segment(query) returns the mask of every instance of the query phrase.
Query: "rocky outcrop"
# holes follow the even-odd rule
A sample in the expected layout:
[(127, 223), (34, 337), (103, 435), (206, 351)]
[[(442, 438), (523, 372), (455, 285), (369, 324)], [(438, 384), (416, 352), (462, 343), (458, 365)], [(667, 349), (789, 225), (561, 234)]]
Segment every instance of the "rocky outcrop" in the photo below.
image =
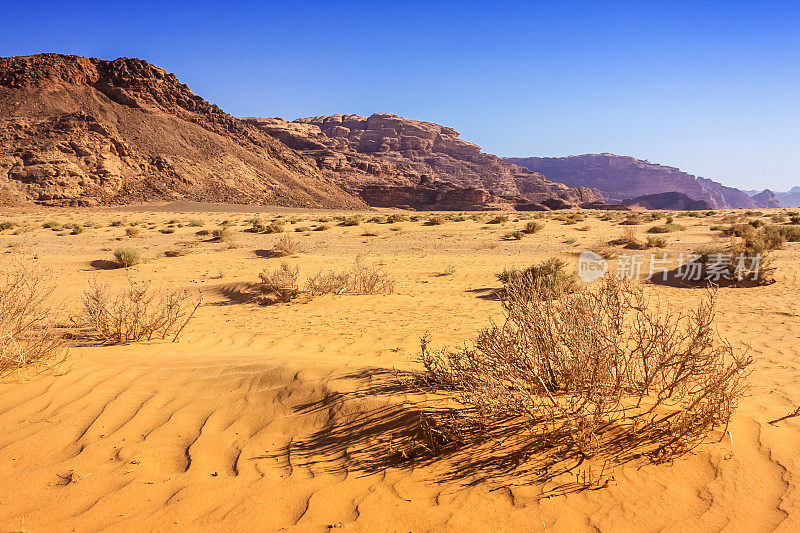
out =
[(609, 202), (620, 202), (628, 198), (675, 191), (682, 193), (695, 200), (707, 202), (711, 208), (731, 208), (776, 207), (777, 203), (768, 191), (752, 198), (743, 191), (722, 185), (714, 181), (689, 174), (677, 168), (654, 164), (648, 161), (606, 153), (554, 158), (529, 157), (525, 158), (506, 158), (506, 161), (523, 166), (531, 170), (540, 172), (553, 179), (574, 187), (585, 186), (597, 188)]
[(781, 207), (800, 207), (800, 187), (796, 186), (786, 192), (781, 192), (775, 193), (775, 195), (780, 204)]
[(364, 207), (363, 202), (345, 191), (316, 168), (276, 139), (231, 116), (194, 93), (173, 75), (140, 59), (120, 58), (112, 61), (54, 54), (41, 54), (32, 56), (0, 58), (0, 203), (33, 202), (48, 205), (89, 205), (185, 199), (203, 201), (284, 205), (301, 207)]
[(498, 208), (543, 209), (571, 207), (590, 202), (602, 202), (602, 196), (589, 187), (570, 187), (550, 180), (541, 174), (506, 162), (496, 156), (483, 153), (478, 145), (461, 139), (454, 129), (433, 123), (402, 118), (390, 113), (377, 113), (367, 117), (356, 115), (337, 115), (305, 118), (290, 122), (277, 118), (247, 118), (243, 119), (297, 151), (347, 189), (357, 194), (369, 204), (383, 207), (407, 205), (420, 209), (494, 209)]
[(706, 210), (711, 207), (707, 202), (700, 200), (694, 200), (685, 194), (677, 192), (665, 192), (628, 199), (625, 200), (619, 205), (627, 207), (640, 207), (653, 210)]

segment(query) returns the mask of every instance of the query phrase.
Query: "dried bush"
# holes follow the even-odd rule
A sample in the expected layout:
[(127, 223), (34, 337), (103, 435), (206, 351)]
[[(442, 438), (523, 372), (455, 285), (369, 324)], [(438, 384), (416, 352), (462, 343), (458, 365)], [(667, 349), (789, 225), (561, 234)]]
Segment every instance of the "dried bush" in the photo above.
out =
[(22, 260), (13, 260), (0, 265), (0, 326), (0, 378), (14, 371), (19, 372), (26, 368), (47, 366), (62, 359), (66, 353), (67, 347), (65, 340), (55, 327), (54, 320), (54, 311), (50, 303), (53, 287), (44, 273)]
[(536, 233), (541, 230), (545, 225), (541, 223), (536, 221), (529, 221), (521, 231), (526, 234), (532, 234)]
[(667, 233), (680, 231), (684, 231), (686, 229), (684, 226), (670, 222), (669, 221), (662, 225), (653, 226), (646, 231), (652, 234)]
[(279, 267), (271, 271), (264, 271), (259, 274), (261, 282), (258, 287), (263, 296), (261, 300), (262, 303), (287, 302), (298, 296), (299, 292), (298, 283), (299, 267), (293, 267), (283, 261)]
[(357, 214), (352, 216), (344, 217), (339, 217), (340, 222), (339, 225), (342, 226), (357, 226), (361, 224), (363, 216)]
[(446, 221), (444, 216), (438, 215), (434, 215), (429, 217), (427, 221), (426, 220), (425, 225), (430, 226), (441, 225), (445, 224)]
[(487, 221), (487, 224), (504, 224), (509, 221), (509, 216), (507, 215), (498, 215)]
[(130, 248), (122, 248), (114, 251), (113, 254), (116, 263), (119, 268), (127, 268), (135, 265), (139, 263), (141, 259), (138, 251)]
[(351, 272), (338, 272), (332, 271), (324, 272), (320, 271), (315, 275), (307, 280), (306, 287), (306, 291), (312, 296), (318, 296), (326, 294), (340, 294), (346, 291), (349, 285), (351, 278)]
[(575, 272), (568, 270), (564, 261), (557, 258), (550, 258), (538, 264), (522, 269), (515, 267), (507, 268), (496, 274), (496, 278), (504, 285), (503, 294), (509, 295), (508, 288), (522, 281), (533, 283), (544, 283), (554, 291), (560, 294), (575, 291), (580, 285)]
[(127, 227), (125, 230), (126, 236), (133, 238), (138, 237), (140, 234), (140, 228), (134, 227)]
[(515, 419), (515, 428), (563, 445), (583, 456), (624, 456), (622, 447), (661, 462), (704, 441), (714, 428), (726, 427), (745, 388), (745, 372), (753, 359), (735, 353), (729, 344), (718, 338), (714, 330), (715, 294), (712, 290), (695, 309), (685, 313), (648, 301), (641, 283), (606, 277), (596, 287), (584, 287), (571, 294), (556, 293), (549, 280), (515, 276), (506, 286), (508, 296), (502, 302), (506, 320), (502, 326), (491, 326), (480, 333), (472, 346), (454, 350), (432, 351), (423, 337), (421, 358), (432, 384), (451, 393), (464, 409), (460, 410), (460, 423), (488, 429)]
[(389, 294), (394, 292), (395, 284), (394, 279), (377, 264), (365, 262), (358, 256), (350, 273), (350, 282), (349, 291), (355, 294)]
[(656, 237), (651, 235), (646, 237), (645, 248), (664, 248), (667, 243), (667, 239), (664, 237)]
[(122, 344), (158, 338), (165, 339), (170, 335), (175, 342), (202, 302), (202, 294), (196, 295), (189, 291), (169, 288), (155, 289), (149, 281), (135, 281), (129, 278), (127, 287), (117, 293), (111, 294), (107, 286), (93, 281), (84, 293), (82, 310), (74, 319), (75, 323), (86, 329), (106, 343)]
[(303, 246), (297, 241), (292, 238), (288, 235), (284, 235), (276, 241), (269, 253), (270, 257), (284, 257), (293, 255), (303, 252)]
[(514, 231), (503, 235), (502, 240), (521, 240), (526, 234), (522, 231)]

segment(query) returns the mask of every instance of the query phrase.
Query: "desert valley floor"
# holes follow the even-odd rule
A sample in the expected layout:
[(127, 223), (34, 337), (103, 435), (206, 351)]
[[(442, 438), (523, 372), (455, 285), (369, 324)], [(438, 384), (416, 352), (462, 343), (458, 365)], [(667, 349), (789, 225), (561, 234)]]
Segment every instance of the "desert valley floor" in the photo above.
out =
[[(581, 212), (582, 220), (567, 220), (564, 213), (510, 213), (507, 222), (490, 224), (497, 213), (441, 213), (437, 215), (406, 213), (405, 220), (385, 224), (388, 211), (364, 213), (359, 225), (341, 225), (336, 217), (352, 217), (350, 213), (187, 205), (121, 209), (3, 209), (0, 219), (15, 226), (0, 233), (0, 262), (22, 257), (48, 272), (56, 284), (55, 296), (66, 318), (80, 307), (82, 294), (92, 279), (119, 289), (131, 278), (203, 292), (204, 300), (178, 342), (158, 341), (109, 346), (74, 341), (65, 360), (50, 370), (9, 375), (0, 384), (0, 531), (156, 531), (171, 528), (210, 531), (324, 531), (333, 528), (355, 531), (800, 531), (800, 416), (774, 422), (800, 405), (800, 243), (790, 242), (774, 253), (775, 283), (759, 287), (719, 289), (717, 325), (722, 336), (754, 357), (750, 396), (744, 399), (730, 424), (730, 433), (664, 465), (634, 460), (609, 469), (602, 485), (577, 486), (584, 466), (543, 483), (532, 483), (514, 470), (482, 480), (480, 471), (459, 467), (452, 458), (415, 460), (403, 454), (406, 426), (414, 416), (398, 374), (423, 368), (417, 360), (420, 337), (428, 331), (435, 346), (461, 346), (492, 321), (502, 320), (495, 272), (557, 256), (575, 266), (581, 250), (606, 248), (623, 233), (622, 213)], [(283, 261), (299, 267), (301, 280), (325, 269), (349, 269), (357, 256), (379, 265), (397, 281), (392, 295), (328, 295), (263, 306), (248, 298), (248, 290), (262, 271), (277, 268)], [(686, 230), (665, 234), (669, 254), (686, 253), (719, 237), (709, 228), (743, 211), (721, 211), (709, 216), (673, 216)], [(653, 285), (646, 289), (676, 309), (692, 305), (703, 290)], [(114, 249), (138, 249), (143, 262), (127, 269), (103, 269)], [(263, 254), (288, 234), (302, 250), (282, 259)], [(283, 233), (248, 233), (253, 218), (285, 221)], [(543, 230), (516, 240), (503, 237), (535, 219), (545, 224)], [(226, 223), (231, 235), (221, 243), (203, 234)], [(657, 221), (634, 226), (641, 235)], [(767, 220), (777, 209), (749, 216)]]

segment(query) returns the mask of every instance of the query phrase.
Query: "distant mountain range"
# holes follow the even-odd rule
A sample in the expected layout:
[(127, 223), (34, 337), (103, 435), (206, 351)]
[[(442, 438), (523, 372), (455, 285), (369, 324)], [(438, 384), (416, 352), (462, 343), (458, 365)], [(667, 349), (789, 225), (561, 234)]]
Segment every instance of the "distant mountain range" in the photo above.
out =
[[(800, 187), (796, 186), (785, 192), (776, 192), (774, 193), (779, 202), (781, 207), (800, 207)], [(755, 196), (759, 194), (759, 191), (747, 190), (746, 193), (751, 196)]]
[(541, 173), (566, 185), (591, 187), (600, 191), (609, 203), (619, 203), (630, 198), (668, 192), (680, 192), (694, 200), (706, 202), (711, 208), (733, 208), (780, 207), (778, 200), (771, 191), (766, 190), (752, 196), (741, 190), (725, 186), (712, 180), (691, 175), (676, 168), (652, 163), (627, 156), (605, 153), (560, 157), (509, 157), (507, 161)]

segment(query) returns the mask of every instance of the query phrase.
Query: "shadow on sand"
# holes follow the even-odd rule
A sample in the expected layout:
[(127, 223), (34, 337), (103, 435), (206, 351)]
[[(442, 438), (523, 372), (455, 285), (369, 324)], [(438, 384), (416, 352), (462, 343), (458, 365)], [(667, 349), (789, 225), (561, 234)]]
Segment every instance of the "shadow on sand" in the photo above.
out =
[(297, 414), (330, 417), (324, 428), (304, 439), (294, 441), (289, 452), (294, 463), (333, 473), (358, 473), (365, 475), (383, 472), (388, 469), (414, 469), (426, 467), (434, 483), (454, 482), (466, 486), (484, 483), (493, 489), (518, 485), (541, 485), (540, 498), (580, 491), (601, 489), (613, 482), (612, 467), (636, 460), (646, 463), (663, 462), (658, 450), (670, 437), (655, 430), (632, 431), (610, 425), (604, 430), (602, 451), (590, 458), (574, 449), (566, 432), (555, 429), (544, 421), (526, 418), (508, 419), (483, 425), (476, 416), (472, 424), (449, 424), (456, 419), (464, 420), (465, 410), (444, 407), (455, 404), (442, 395), (432, 394), (423, 374), (374, 369), (340, 378), (364, 380), (366, 385), (351, 393), (331, 393), (321, 400), (295, 407)]

